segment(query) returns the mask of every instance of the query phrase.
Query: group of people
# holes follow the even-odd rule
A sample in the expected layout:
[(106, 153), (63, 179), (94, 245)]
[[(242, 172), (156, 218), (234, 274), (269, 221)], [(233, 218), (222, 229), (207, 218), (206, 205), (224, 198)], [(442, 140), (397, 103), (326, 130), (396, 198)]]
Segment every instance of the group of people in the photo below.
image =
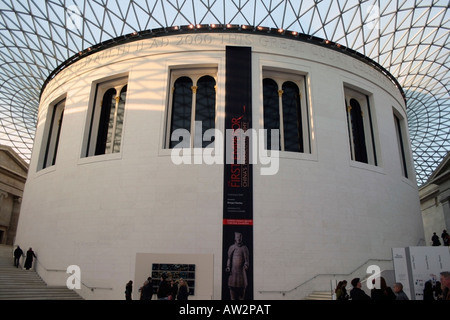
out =
[[(381, 277), (379, 279), (379, 286), (374, 286), (371, 290), (369, 296), (365, 291), (361, 289), (361, 283), (360, 278), (354, 278), (351, 282), (352, 288), (348, 294), (346, 288), (347, 284), (347, 280), (340, 281), (337, 285), (335, 291), (336, 300), (409, 300), (408, 296), (404, 293), (402, 283), (398, 282), (394, 283), (393, 290), (386, 284), (385, 278)], [(450, 300), (450, 272), (440, 272), (440, 281), (436, 282), (436, 286), (432, 286), (432, 282), (428, 280), (425, 284), (423, 300)], [(375, 280), (373, 280), (372, 284), (375, 284)]]
[[(450, 234), (445, 230), (442, 231), (441, 237), (443, 241), (443, 245), (445, 246), (449, 246), (450, 244)], [(437, 232), (433, 232), (433, 235), (431, 239), (432, 243), (432, 246), (440, 246), (441, 244), (439, 237), (436, 233)]]
[[(182, 278), (179, 279), (178, 282), (173, 279), (168, 280), (167, 274), (163, 273), (161, 276), (159, 284), (156, 293), (158, 300), (188, 300), (189, 292), (189, 288), (186, 280)], [(152, 300), (154, 292), (153, 283), (152, 277), (148, 277), (143, 286), (139, 288), (140, 296), (140, 300)], [(126, 300), (132, 300), (133, 281), (131, 279), (126, 285), (125, 296)]]
[[(336, 300), (403, 300), (409, 300), (407, 295), (403, 291), (403, 286), (400, 282), (395, 283), (393, 291), (386, 283), (386, 280), (382, 277), (380, 277), (380, 282), (379, 289), (375, 286), (372, 288), (369, 295), (363, 290), (361, 288), (361, 278), (355, 278), (350, 282), (353, 287), (348, 294), (346, 288), (347, 284), (347, 280), (340, 281), (336, 287), (335, 292), (336, 296)], [(375, 284), (375, 279), (371, 282)]]
[(441, 274), (440, 281), (436, 281), (434, 285), (431, 280), (427, 281), (424, 285), (423, 296), (423, 300), (432, 300), (430, 301), (439, 300), (450, 300), (450, 289), (449, 291), (450, 283), (450, 272), (442, 272)]
[(25, 257), (24, 269), (28, 270), (32, 267), (33, 263), (33, 259), (37, 257), (31, 247), (28, 250), (25, 255), (23, 251), (20, 247), (19, 244), (14, 251), (14, 266), (18, 268), (20, 265), (20, 259), (22, 256)]
[[(375, 286), (372, 288), (369, 295), (363, 290), (360, 288), (362, 287), (361, 283), (360, 278), (356, 278), (352, 279), (351, 284), (353, 288), (347, 294), (347, 281), (345, 280), (339, 282), (335, 290), (336, 300), (403, 300), (409, 300), (409, 299), (403, 290), (403, 285), (398, 282), (394, 284), (394, 291), (387, 285), (385, 279), (382, 277), (380, 277), (379, 289)], [(373, 280), (373, 284), (375, 284), (375, 280)]]

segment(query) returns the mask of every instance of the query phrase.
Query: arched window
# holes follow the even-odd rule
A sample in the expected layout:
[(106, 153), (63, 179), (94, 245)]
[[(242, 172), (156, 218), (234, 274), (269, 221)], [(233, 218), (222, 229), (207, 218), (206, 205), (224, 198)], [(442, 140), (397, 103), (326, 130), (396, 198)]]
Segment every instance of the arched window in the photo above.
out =
[(121, 144), (123, 132), (125, 108), (127, 91), (127, 78), (121, 78), (119, 79), (97, 84), (95, 97), (91, 115), (90, 127), (86, 147), (86, 156), (101, 155), (106, 154), (119, 153), (121, 149)]
[(127, 92), (127, 85), (125, 85), (120, 92), (119, 99), (116, 110), (114, 125), (111, 131), (112, 132), (110, 141), (112, 145), (111, 147), (107, 142), (107, 147), (114, 151), (111, 152), (115, 153), (120, 152), (121, 140), (122, 140), (123, 124), (124, 118), (125, 104)]
[(405, 142), (404, 141), (404, 136), (403, 132), (406, 131), (406, 125), (404, 119), (394, 111), (394, 118), (398, 147), (400, 158), (400, 162), (402, 171), (402, 175), (407, 178), (409, 178), (408, 167), (409, 159), (407, 155)]
[[(169, 102), (170, 107), (168, 110), (168, 124), (165, 145), (166, 148), (184, 147), (189, 146), (196, 148), (201, 148), (210, 147), (214, 138), (204, 141), (204, 134), (207, 130), (215, 128), (216, 108), (216, 81), (214, 75), (217, 71), (207, 68), (198, 68), (196, 69), (175, 69), (171, 71), (171, 96)], [(189, 141), (183, 141), (188, 139), (185, 132), (189, 133)], [(184, 131), (175, 133), (177, 129), (181, 129)], [(173, 137), (175, 141), (171, 141)]]
[[(306, 104), (306, 100), (301, 94), (299, 84), (304, 84), (304, 80), (302, 76), (287, 74), (280, 72), (273, 71), (267, 72), (271, 77), (263, 78), (263, 101), (264, 127), (267, 131), (266, 146), (267, 149), (272, 149), (275, 145), (272, 146), (271, 130), (278, 130), (279, 136), (278, 150), (289, 152), (294, 152), (303, 153), (307, 149), (310, 153), (309, 140), (309, 129)], [(295, 79), (291, 81), (290, 78)]]
[(45, 146), (43, 158), (40, 167), (42, 169), (55, 165), (59, 142), (65, 106), (65, 98), (63, 100), (53, 105), (49, 106), (45, 128), (47, 139), (42, 145)]
[(126, 97), (127, 86), (125, 85), (120, 91), (119, 95), (116, 93), (118, 92), (116, 88), (112, 88), (108, 90), (104, 94), (98, 131), (96, 149), (95, 155), (120, 152), (123, 124), (124, 108)]
[[(195, 112), (195, 122), (201, 122), (202, 126), (202, 137), (205, 132), (209, 129), (215, 129), (215, 117), (216, 95), (216, 89), (215, 91), (216, 82), (214, 78), (210, 76), (203, 76), (198, 80), (197, 85)], [(208, 146), (212, 141), (202, 141), (202, 147), (204, 148)], [(195, 146), (200, 145), (196, 141)]]
[(289, 81), (284, 83), (282, 89), (283, 93), (282, 100), (283, 109), (284, 139), (284, 150), (294, 152), (303, 152), (302, 124), (302, 120), (300, 100), (300, 94), (298, 86), (293, 82)]
[[(274, 80), (270, 79), (263, 79), (263, 85), (264, 125), (264, 129), (267, 129), (266, 149), (272, 149), (271, 130), (280, 130), (280, 115), (279, 96), (278, 85)], [(278, 143), (279, 151), (282, 144)]]
[[(193, 85), (192, 80), (188, 77), (179, 77), (175, 82), (173, 88), (172, 109), (172, 113), (170, 135), (177, 129), (185, 129), (191, 133), (192, 100), (192, 89)], [(170, 148), (172, 148), (179, 142), (175, 141), (171, 141), (169, 138), (170, 144)]]
[(353, 145), (353, 150), (354, 160), (361, 162), (367, 163), (367, 156), (364, 130), (364, 126), (361, 107), (359, 103), (356, 99), (350, 99), (350, 113), (351, 133)]
[(115, 109), (115, 105), (116, 89), (112, 88), (105, 92), (102, 98), (103, 104), (102, 102), (100, 120), (98, 128), (97, 141), (95, 155), (105, 154), (107, 149), (108, 137), (109, 139), (109, 144), (111, 144), (111, 138), (112, 134), (113, 122), (109, 120), (114, 118)]
[(369, 97), (366, 95), (351, 89), (345, 88), (345, 102), (347, 114), (347, 119), (351, 159), (355, 161), (370, 164), (377, 165), (377, 161), (375, 145), (375, 139), (373, 131), (373, 126), (371, 112), (369, 104)]

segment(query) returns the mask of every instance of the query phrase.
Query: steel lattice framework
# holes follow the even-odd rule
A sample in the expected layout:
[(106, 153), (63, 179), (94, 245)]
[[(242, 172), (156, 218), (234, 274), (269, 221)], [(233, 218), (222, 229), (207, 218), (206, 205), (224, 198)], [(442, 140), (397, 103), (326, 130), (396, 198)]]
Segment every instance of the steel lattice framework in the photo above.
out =
[(449, 61), (450, 25), (450, 6), (447, 0), (290, 0), (47, 0), (0, 0), (0, 143), (11, 146), (26, 160), (30, 159), (36, 125), (40, 90), (45, 80), (56, 67), (77, 53), (101, 42), (138, 31), (165, 28), (184, 25), (211, 24), (230, 24), (258, 26), (296, 31), (300, 33), (329, 40), (352, 49), (372, 59), (390, 72), (398, 80), (406, 94), (409, 126), (418, 185), (423, 184), (450, 149), (450, 65)]

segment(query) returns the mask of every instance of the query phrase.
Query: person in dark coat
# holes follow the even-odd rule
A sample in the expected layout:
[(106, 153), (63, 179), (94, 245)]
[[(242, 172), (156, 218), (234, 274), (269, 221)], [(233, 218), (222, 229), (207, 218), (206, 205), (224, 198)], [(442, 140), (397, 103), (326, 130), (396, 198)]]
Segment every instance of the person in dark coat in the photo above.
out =
[(437, 300), (443, 300), (443, 292), (442, 287), (440, 281), (436, 281), (435, 286), (433, 288), (434, 293), (436, 301)]
[(20, 263), (20, 258), (23, 254), (23, 250), (19, 247), (21, 246), (17, 246), (17, 247), (14, 251), (14, 266), (18, 268)]
[(126, 300), (132, 300), (132, 294), (133, 282), (131, 279), (126, 285), (125, 296)]
[(32, 268), (33, 262), (33, 258), (36, 258), (36, 256), (34, 252), (31, 247), (30, 247), (26, 254), (26, 258), (24, 266), (25, 269), (28, 270), (31, 268)]
[(433, 287), (431, 280), (425, 282), (423, 293), (423, 300), (430, 300), (434, 301), (435, 300), (434, 296)]
[(361, 285), (360, 278), (354, 278), (351, 282), (353, 289), (351, 289), (350, 294), (351, 300), (371, 300), (371, 297), (364, 292), (361, 288)]
[(145, 281), (144, 285), (141, 290), (142, 295), (141, 296), (141, 300), (151, 300), (153, 295), (153, 289), (152, 278), (150, 277)]
[[(384, 277), (379, 277), (380, 283), (380, 288), (377, 288), (374, 286), (371, 290), (371, 299), (374, 300), (396, 300), (396, 296), (392, 289), (388, 286), (387, 287), (386, 281)], [(375, 279), (371, 282), (375, 285), (375, 280)]]
[(176, 300), (178, 292), (178, 285), (173, 278), (170, 282), (170, 287), (169, 296), (169, 300)]
[(179, 281), (179, 286), (177, 298), (179, 300), (188, 300), (189, 290), (187, 283), (184, 279), (181, 278)]
[(442, 240), (443, 239), (444, 246), (449, 246), (450, 244), (450, 235), (446, 232), (448, 231), (444, 230), (443, 231), (441, 235)]
[(161, 280), (158, 287), (157, 294), (158, 300), (169, 300), (168, 295), (169, 297), (170, 291), (170, 286), (166, 279), (167, 279), (167, 276), (164, 272), (161, 277)]
[(432, 246), (440, 246), (441, 244), (441, 243), (438, 236), (437, 236), (436, 232), (434, 232), (432, 238), (431, 237), (432, 242)]

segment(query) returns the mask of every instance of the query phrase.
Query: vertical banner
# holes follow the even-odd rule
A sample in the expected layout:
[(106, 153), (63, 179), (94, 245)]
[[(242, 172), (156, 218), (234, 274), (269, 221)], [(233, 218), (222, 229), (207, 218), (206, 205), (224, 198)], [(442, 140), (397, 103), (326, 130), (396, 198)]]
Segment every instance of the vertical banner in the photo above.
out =
[(253, 300), (253, 198), (251, 152), (251, 139), (249, 135), (252, 124), (251, 93), (251, 47), (238, 47), (226, 46), (226, 82), (225, 111), (225, 149), (223, 215), (223, 242), (222, 259), (223, 263), (222, 280), (222, 300)]

